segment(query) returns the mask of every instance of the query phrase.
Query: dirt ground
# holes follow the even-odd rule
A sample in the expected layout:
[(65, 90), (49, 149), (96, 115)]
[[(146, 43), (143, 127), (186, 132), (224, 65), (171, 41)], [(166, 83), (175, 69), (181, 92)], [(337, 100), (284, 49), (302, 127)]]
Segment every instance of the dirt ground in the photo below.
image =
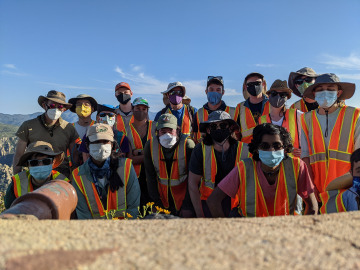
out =
[(76, 221), (0, 220), (0, 269), (167, 269), (310, 269), (360, 269), (360, 212), (354, 212), (311, 217), (285, 217), (234, 219), (123, 220), (101, 221)]

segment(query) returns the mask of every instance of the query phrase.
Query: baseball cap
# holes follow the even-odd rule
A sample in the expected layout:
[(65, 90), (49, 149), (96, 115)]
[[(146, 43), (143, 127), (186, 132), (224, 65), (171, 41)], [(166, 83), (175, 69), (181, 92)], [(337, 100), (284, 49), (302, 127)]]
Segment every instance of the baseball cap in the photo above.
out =
[(112, 129), (109, 125), (101, 123), (97, 123), (89, 127), (89, 128), (86, 135), (89, 139), (91, 143), (92, 142), (99, 140), (105, 140), (114, 141), (114, 134)]

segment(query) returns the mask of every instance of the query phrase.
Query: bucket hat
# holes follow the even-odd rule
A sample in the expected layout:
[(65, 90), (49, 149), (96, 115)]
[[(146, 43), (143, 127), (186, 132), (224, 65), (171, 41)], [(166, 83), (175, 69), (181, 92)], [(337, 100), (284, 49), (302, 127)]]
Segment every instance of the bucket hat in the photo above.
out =
[(293, 92), (296, 96), (301, 97), (304, 95), (297, 90), (299, 89), (296, 89), (294, 82), (297, 77), (301, 76), (305, 76), (315, 78), (319, 76), (321, 74), (316, 74), (316, 73), (313, 69), (308, 67), (305, 67), (295, 72), (290, 72), (288, 80), (289, 88), (293, 90)]
[(156, 125), (156, 130), (161, 130), (159, 129), (166, 128), (177, 129), (178, 125), (177, 124), (177, 119), (173, 114), (165, 113), (166, 114), (162, 114), (159, 118)]
[(47, 142), (41, 141), (35, 141), (37, 142), (30, 143), (26, 149), (24, 153), (20, 158), (18, 163), (17, 166), (28, 166), (27, 162), (33, 154), (39, 153), (42, 154), (47, 155), (54, 158), (55, 161), (53, 165), (53, 170), (57, 167), (63, 162), (64, 158), (64, 154), (62, 151), (58, 152), (54, 152), (51, 144)]
[(47, 100), (50, 100), (63, 105), (66, 107), (64, 108), (70, 109), (72, 106), (72, 104), (66, 102), (66, 97), (64, 93), (54, 90), (50, 90), (47, 94), (46, 96), (39, 96), (38, 100), (38, 104), (42, 107), (43, 102)]
[(182, 88), (184, 93), (183, 96), (187, 95), (186, 94), (186, 89), (181, 82), (172, 82), (174, 83), (169, 83), (167, 88), (168, 89), (160, 93), (163, 94), (170, 92), (173, 88), (178, 87)]
[(80, 99), (84, 99), (89, 100), (90, 103), (94, 110), (95, 112), (97, 109), (97, 101), (92, 97), (86, 94), (81, 94), (77, 96), (77, 97), (69, 99), (68, 103), (72, 104), (72, 108), (71, 106), (70, 111), (75, 113), (76, 106), (76, 102)]
[(132, 103), (133, 106), (142, 105), (146, 106), (146, 107), (150, 108), (148, 102), (145, 98), (139, 97), (135, 99)]
[(338, 85), (339, 89), (343, 91), (341, 95), (337, 98), (340, 100), (344, 100), (349, 99), (354, 95), (355, 89), (355, 83), (341, 82), (337, 75), (333, 73), (326, 73), (317, 77), (314, 84), (310, 86), (305, 90), (304, 95), (304, 96), (309, 98), (311, 99), (315, 99), (315, 96), (313, 90), (318, 86), (322, 84), (334, 84)]
[(288, 99), (292, 98), (291, 97), (291, 93), (294, 92), (287, 86), (287, 82), (286, 80), (282, 80), (278, 79), (274, 81), (270, 88), (266, 93), (268, 96), (271, 92), (272, 91), (280, 92), (284, 92), (288, 93)]
[(218, 111), (214, 111), (208, 115), (208, 120), (200, 123), (199, 128), (200, 132), (205, 133), (207, 128), (209, 124), (218, 122), (226, 120), (229, 124), (231, 126), (236, 125), (237, 128), (239, 128), (238, 124), (234, 121), (228, 113), (224, 111), (216, 110)]
[(93, 125), (89, 127), (89, 128), (86, 135), (89, 139), (90, 142), (93, 142), (99, 140), (103, 140), (114, 141), (114, 133), (112, 129), (109, 125), (101, 123), (97, 123)]

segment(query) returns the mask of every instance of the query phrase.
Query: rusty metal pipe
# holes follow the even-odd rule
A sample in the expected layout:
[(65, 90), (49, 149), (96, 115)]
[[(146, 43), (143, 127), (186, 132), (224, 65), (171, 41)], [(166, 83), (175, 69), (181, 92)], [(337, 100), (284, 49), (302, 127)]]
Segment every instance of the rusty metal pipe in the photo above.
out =
[(53, 180), (37, 189), (18, 198), (14, 201), (9, 209), (0, 214), (0, 218), (9, 218), (14, 215), (32, 215), (40, 219), (52, 219), (69, 220), (71, 214), (76, 208), (78, 198), (75, 190), (72, 185), (62, 180)]

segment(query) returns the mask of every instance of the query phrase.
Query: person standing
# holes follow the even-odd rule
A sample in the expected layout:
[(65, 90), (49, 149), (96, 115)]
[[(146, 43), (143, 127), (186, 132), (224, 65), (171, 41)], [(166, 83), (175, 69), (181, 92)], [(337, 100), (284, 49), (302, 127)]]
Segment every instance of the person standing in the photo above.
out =
[(133, 121), (133, 117), (131, 99), (133, 93), (131, 89), (129, 84), (125, 82), (119, 82), (115, 87), (115, 95), (119, 103), (119, 105), (116, 111), (117, 114), (115, 128), (119, 131), (124, 132), (125, 136), (126, 134), (126, 126), (128, 126)]

